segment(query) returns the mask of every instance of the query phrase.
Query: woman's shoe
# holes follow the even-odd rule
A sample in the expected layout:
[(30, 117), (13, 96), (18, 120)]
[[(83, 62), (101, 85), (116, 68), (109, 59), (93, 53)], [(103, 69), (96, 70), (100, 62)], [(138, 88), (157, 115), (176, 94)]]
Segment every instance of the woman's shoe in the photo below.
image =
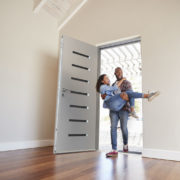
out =
[(149, 94), (148, 100), (149, 102), (153, 100), (153, 99), (159, 95), (160, 95), (160, 92), (158, 91), (154, 92), (153, 92)]

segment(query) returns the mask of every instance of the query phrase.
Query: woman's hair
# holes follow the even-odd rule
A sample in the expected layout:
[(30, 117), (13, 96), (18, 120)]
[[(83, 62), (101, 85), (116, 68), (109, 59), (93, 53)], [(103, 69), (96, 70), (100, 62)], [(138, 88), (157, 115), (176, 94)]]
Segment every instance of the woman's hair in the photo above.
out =
[(106, 74), (101, 74), (103, 75), (100, 75), (97, 81), (96, 86), (96, 91), (99, 92), (100, 92), (100, 86), (105, 83), (102, 82), (104, 78), (105, 75), (106, 77)]

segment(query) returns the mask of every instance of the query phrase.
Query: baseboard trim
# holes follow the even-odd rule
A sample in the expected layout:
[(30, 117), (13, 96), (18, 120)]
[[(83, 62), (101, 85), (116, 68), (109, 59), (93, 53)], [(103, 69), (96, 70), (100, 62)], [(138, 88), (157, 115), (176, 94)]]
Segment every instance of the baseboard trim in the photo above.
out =
[(143, 148), (142, 155), (142, 157), (154, 158), (158, 159), (171, 160), (176, 161), (180, 161), (180, 151), (173, 151), (167, 150), (153, 149)]
[(39, 147), (52, 146), (54, 142), (54, 140), (50, 139), (46, 140), (40, 140), (26, 141), (10, 142), (8, 142), (0, 143), (0, 151), (6, 151), (15, 150), (22, 149), (35, 148)]

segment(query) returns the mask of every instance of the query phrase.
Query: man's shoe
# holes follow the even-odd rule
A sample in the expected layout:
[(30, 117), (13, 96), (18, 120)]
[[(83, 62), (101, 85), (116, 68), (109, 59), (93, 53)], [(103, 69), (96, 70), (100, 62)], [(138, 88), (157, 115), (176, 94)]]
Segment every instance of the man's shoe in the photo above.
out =
[(116, 151), (112, 151), (108, 153), (107, 152), (106, 157), (117, 157), (118, 156), (118, 152)]
[(123, 148), (123, 152), (128, 152), (128, 145), (124, 145)]

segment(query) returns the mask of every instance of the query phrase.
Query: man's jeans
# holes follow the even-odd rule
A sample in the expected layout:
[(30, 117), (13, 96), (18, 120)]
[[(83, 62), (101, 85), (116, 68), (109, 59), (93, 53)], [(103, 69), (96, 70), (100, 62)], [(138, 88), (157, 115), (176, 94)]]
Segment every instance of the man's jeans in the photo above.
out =
[(117, 150), (117, 127), (119, 119), (120, 119), (120, 124), (122, 132), (123, 142), (124, 145), (128, 144), (128, 132), (127, 125), (129, 112), (124, 110), (120, 110), (119, 112), (111, 111), (110, 111), (111, 127), (111, 140), (112, 148), (113, 150)]

